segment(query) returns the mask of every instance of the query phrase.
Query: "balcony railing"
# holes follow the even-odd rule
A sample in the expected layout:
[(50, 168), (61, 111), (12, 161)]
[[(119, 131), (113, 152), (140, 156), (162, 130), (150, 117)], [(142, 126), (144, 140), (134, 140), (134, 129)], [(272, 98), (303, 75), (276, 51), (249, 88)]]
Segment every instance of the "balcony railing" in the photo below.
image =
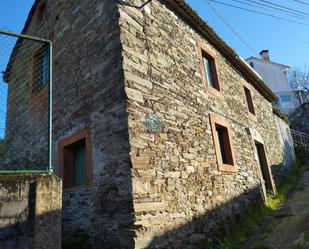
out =
[(294, 143), (304, 146), (309, 148), (309, 135), (305, 133), (291, 129), (290, 132), (291, 130), (291, 135)]

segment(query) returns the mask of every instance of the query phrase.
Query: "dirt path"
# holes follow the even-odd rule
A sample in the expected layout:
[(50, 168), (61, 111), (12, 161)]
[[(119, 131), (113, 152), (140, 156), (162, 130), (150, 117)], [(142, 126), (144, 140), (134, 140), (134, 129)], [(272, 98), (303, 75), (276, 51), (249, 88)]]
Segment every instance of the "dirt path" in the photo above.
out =
[(267, 221), (259, 228), (257, 233), (248, 240), (242, 249), (309, 249), (309, 171), (307, 171), (300, 180), (295, 190), (284, 203), (280, 205), (271, 218)]

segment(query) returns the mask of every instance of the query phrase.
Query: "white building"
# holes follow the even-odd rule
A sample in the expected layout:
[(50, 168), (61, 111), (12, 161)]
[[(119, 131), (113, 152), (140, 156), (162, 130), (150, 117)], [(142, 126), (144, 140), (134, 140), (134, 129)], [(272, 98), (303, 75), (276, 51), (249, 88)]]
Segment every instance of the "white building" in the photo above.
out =
[(296, 107), (294, 101), (294, 94), (289, 83), (287, 74), (290, 68), (290, 67), (285, 65), (270, 61), (269, 52), (268, 50), (264, 50), (260, 52), (261, 58), (251, 57), (245, 60), (260, 76), (261, 76), (263, 80), (267, 85), (275, 94), (278, 98), (278, 102), (273, 104), (284, 113), (288, 115), (294, 111)]

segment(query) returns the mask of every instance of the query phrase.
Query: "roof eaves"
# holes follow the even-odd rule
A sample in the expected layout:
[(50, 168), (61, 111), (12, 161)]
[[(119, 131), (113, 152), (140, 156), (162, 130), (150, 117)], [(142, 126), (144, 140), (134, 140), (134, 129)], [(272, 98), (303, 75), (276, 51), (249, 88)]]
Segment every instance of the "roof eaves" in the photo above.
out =
[(268, 61), (263, 60), (263, 59), (251, 56), (252, 57), (247, 58), (246, 61), (249, 60), (255, 60), (266, 63), (276, 65), (287, 68), (290, 68), (290, 66), (275, 62), (271, 61), (268, 62)]

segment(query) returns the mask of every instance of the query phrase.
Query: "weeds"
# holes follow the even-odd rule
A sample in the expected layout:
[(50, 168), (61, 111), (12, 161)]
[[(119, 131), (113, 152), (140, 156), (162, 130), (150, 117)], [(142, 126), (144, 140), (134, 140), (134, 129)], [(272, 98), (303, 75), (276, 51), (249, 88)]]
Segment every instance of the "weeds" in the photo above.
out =
[(252, 249), (273, 249), (271, 247), (263, 245), (259, 245), (261, 246), (257, 246)]
[(280, 219), (285, 218), (291, 217), (294, 215), (290, 212), (284, 212), (277, 214), (274, 218)]
[(308, 231), (304, 233), (304, 237), (305, 241), (309, 241), (309, 231)]
[(292, 249), (309, 249), (309, 247), (305, 245), (300, 244), (296, 244), (295, 247), (294, 245)]
[[(286, 198), (288, 194), (296, 185), (297, 181), (302, 174), (308, 169), (309, 169), (309, 165), (302, 165), (298, 164), (293, 167), (279, 186), (277, 190), (276, 194), (269, 194), (267, 198), (267, 206), (261, 203), (255, 204), (248, 208), (243, 218), (229, 229), (231, 231), (228, 235), (218, 234), (214, 239), (214, 243), (209, 244), (205, 244), (200, 248), (215, 249), (239, 249), (249, 236), (255, 232), (260, 224), (261, 224), (268, 218), (270, 218), (274, 211)], [(283, 218), (292, 216), (292, 214), (288, 212), (285, 212), (278, 216), (279, 218)], [(253, 249), (272, 249), (268, 246), (262, 245)], [(267, 227), (269, 233), (276, 228), (270, 225)], [(296, 247), (292, 249), (308, 249), (303, 247)], [(308, 235), (309, 238), (309, 232)]]

